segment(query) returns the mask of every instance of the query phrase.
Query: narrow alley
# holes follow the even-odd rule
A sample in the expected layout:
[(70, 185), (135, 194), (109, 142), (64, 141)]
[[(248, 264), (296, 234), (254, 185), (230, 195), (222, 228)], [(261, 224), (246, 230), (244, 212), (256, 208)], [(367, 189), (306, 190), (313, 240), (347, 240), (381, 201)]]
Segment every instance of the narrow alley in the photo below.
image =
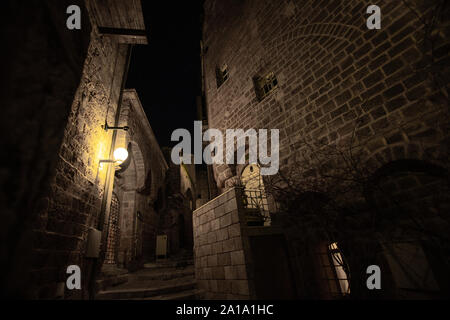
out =
[(35, 300), (187, 300), (243, 301), (308, 300), (437, 300), (450, 298), (450, 216), (449, 141), (450, 7), (447, 0), (381, 0), (373, 4), (358, 0), (208, 0), (173, 2), (130, 0), (67, 0), (9, 1), (4, 3), (1, 53), (3, 122), (0, 127), (2, 140), (0, 209), (0, 286), (1, 298)]

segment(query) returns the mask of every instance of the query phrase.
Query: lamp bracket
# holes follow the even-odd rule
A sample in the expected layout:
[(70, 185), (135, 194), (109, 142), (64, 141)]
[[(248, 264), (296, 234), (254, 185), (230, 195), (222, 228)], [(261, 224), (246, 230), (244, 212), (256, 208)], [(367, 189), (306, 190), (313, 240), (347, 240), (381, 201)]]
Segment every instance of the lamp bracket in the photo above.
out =
[(101, 126), (103, 127), (102, 128), (106, 131), (111, 130), (121, 130), (128, 131), (129, 129), (129, 127), (128, 126), (118, 127), (114, 127), (114, 126), (112, 127), (108, 125), (107, 121), (105, 121), (105, 124)]
[(99, 163), (114, 163), (117, 161), (113, 160), (100, 160)]

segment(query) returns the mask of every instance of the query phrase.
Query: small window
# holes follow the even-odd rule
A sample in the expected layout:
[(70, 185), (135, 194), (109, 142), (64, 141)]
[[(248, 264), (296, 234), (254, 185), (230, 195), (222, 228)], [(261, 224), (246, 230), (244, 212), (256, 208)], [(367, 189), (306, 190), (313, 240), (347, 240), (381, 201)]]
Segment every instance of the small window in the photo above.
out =
[(262, 100), (274, 90), (278, 85), (278, 81), (276, 77), (272, 71), (271, 73), (270, 73), (263, 77), (256, 77), (254, 80), (256, 93), (258, 98), (260, 101)]
[(218, 88), (229, 78), (228, 67), (225, 63), (223, 66), (219, 68), (219, 67), (216, 68), (216, 72), (217, 88)]
[(329, 292), (334, 296), (345, 296), (350, 294), (349, 272), (348, 267), (340, 249), (339, 250), (338, 244), (335, 242), (329, 245), (323, 250), (321, 254), (322, 266), (324, 269), (324, 274), (328, 283), (328, 288)]

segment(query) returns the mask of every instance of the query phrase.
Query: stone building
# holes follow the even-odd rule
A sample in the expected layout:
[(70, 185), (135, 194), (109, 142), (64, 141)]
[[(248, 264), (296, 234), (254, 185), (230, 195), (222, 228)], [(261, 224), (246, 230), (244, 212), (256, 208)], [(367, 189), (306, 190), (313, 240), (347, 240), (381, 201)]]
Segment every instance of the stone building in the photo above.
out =
[[(440, 298), (449, 296), (450, 241), (449, 156), (449, 111), (448, 107), (449, 51), (448, 8), (443, 1), (411, 1), (379, 0), (382, 15), (381, 29), (368, 30), (366, 23), (368, 2), (353, 0), (204, 0), (203, 35), (201, 47), (202, 93), (197, 98), (199, 118), (204, 124), (203, 129), (280, 129), (280, 171), (274, 176), (261, 176), (262, 163), (207, 165), (172, 164), (168, 148), (161, 151), (136, 91), (125, 87), (132, 47), (149, 42), (140, 0), (45, 0), (22, 4), (14, 0), (4, 3), (3, 12), (24, 12), (18, 19), (13, 15), (4, 16), (5, 27), (0, 30), (4, 46), (1, 51), (2, 78), (8, 80), (0, 85), (4, 123), (0, 126), (4, 156), (0, 159), (1, 208), (0, 241), (0, 296), (42, 299), (135, 298), (154, 297), (168, 289), (142, 287), (159, 277), (159, 248), (166, 256), (183, 258), (170, 265), (170, 291), (178, 298), (198, 298), (197, 285), (209, 299), (376, 298)], [(70, 4), (81, 7), (81, 30), (67, 30), (65, 11)], [(65, 286), (70, 264), (81, 267), (81, 290), (70, 290)], [(380, 267), (383, 290), (371, 290), (366, 282), (370, 265)], [(131, 285), (115, 290), (108, 290), (126, 278), (132, 273)], [(184, 269), (176, 270), (180, 263), (193, 259), (196, 266)], [(158, 246), (160, 237), (168, 241)]]
[[(194, 239), (197, 279), (209, 298), (282, 298), (305, 297), (328, 298), (345, 297), (435, 298), (448, 295), (448, 238), (449, 224), (448, 173), (449, 111), (448, 107), (449, 37), (444, 22), (449, 10), (438, 1), (412, 1), (411, 8), (401, 1), (378, 1), (382, 14), (380, 30), (369, 30), (366, 25), (368, 1), (298, 1), (294, 0), (262, 1), (257, 0), (237, 1), (206, 0), (204, 5), (203, 60), (208, 127), (220, 129), (280, 129), (280, 171), (284, 176), (256, 178), (257, 184), (248, 185), (248, 173), (259, 171), (259, 165), (214, 165), (214, 179), (222, 195), (194, 211)], [(312, 201), (314, 214), (322, 215), (325, 222), (327, 209), (337, 215), (363, 204), (357, 211), (361, 217), (374, 208), (380, 214), (375, 220), (390, 214), (403, 223), (418, 222), (410, 216), (424, 214), (416, 225), (423, 233), (396, 233), (393, 241), (373, 241), (370, 259), (357, 258), (364, 243), (348, 237), (352, 219), (334, 222), (337, 228), (316, 240), (313, 233), (306, 249), (295, 240), (300, 231), (281, 221), (284, 216), (277, 208), (283, 208), (295, 218), (303, 213)], [(366, 268), (372, 264), (381, 266), (384, 291), (368, 290)], [(286, 187), (285, 175), (295, 187), (287, 198), (263, 188), (277, 178), (281, 181), (277, 186)], [(272, 223), (251, 227), (251, 213), (256, 207), (264, 217), (269, 211)], [(343, 195), (346, 178), (354, 179), (364, 192)], [(380, 239), (380, 232), (371, 229), (362, 239)], [(331, 197), (344, 209), (338, 212), (328, 208)], [(424, 22), (436, 20), (435, 29), (427, 31)], [(256, 206), (248, 205), (254, 200), (249, 189), (257, 189)], [(330, 176), (350, 173), (352, 177), (342, 175), (334, 182)], [(353, 164), (352, 168), (344, 167), (347, 159)]]
[[(3, 35), (8, 49), (4, 51), (5, 75), (9, 81), (1, 90), (9, 125), (4, 126), (6, 143), (1, 145), (10, 156), (2, 166), (2, 187), (8, 181), (18, 181), (1, 197), (3, 220), (1, 234), (2, 295), (9, 297), (87, 299), (95, 293), (95, 282), (106, 267), (133, 269), (155, 258), (156, 237), (159, 231), (159, 215), (161, 199), (168, 167), (135, 91), (124, 89), (133, 44), (147, 44), (147, 39), (140, 1), (90, 1), (47, 1), (45, 5), (35, 2), (30, 3), (22, 18), (9, 21), (7, 32)], [(68, 265), (78, 265), (82, 272), (82, 289), (72, 291), (65, 289)], [(81, 9), (81, 30), (66, 29), (66, 7), (77, 4)], [(19, 4), (8, 2), (11, 12), (21, 9)], [(101, 238), (95, 241), (95, 230), (101, 231)], [(91, 243), (96, 244), (92, 256)], [(126, 149), (129, 156), (122, 156)], [(116, 158), (119, 148), (122, 154)]]
[[(29, 11), (25, 11), (19, 18), (15, 15), (7, 15), (2, 33), (6, 49), (2, 53), (2, 65), (3, 75), (7, 81), (2, 81), (1, 95), (4, 101), (5, 116), (8, 120), (2, 128), (2, 150), (9, 156), (2, 161), (2, 183), (1, 212), (3, 222), (1, 228), (1, 284), (2, 295), (11, 296), (26, 296), (30, 282), (30, 269), (40, 270), (42, 277), (41, 283), (56, 283), (55, 275), (49, 269), (47, 261), (53, 260), (55, 264), (68, 259), (71, 251), (76, 247), (69, 238), (58, 242), (59, 249), (50, 238), (58, 238), (56, 234), (50, 234), (37, 245), (55, 253), (51, 257), (43, 255), (32, 258), (31, 243), (33, 243), (32, 230), (40, 228), (32, 226), (32, 220), (40, 211), (45, 217), (50, 206), (48, 195), (51, 183), (55, 178), (57, 161), (60, 148), (75, 92), (79, 84), (90, 39), (91, 24), (82, 1), (52, 1), (51, 9), (37, 2), (29, 3)], [(64, 32), (59, 35), (53, 25), (65, 25), (65, 17), (57, 13), (65, 11), (69, 4), (81, 5), (83, 33)], [(21, 4), (10, 1), (6, 5), (11, 12), (21, 12)], [(64, 250), (65, 245), (72, 247)]]
[[(128, 149), (128, 158), (115, 173), (115, 178), (113, 194), (113, 204), (117, 202), (117, 208), (109, 213), (108, 234), (107, 262), (111, 264), (117, 264), (121, 266), (127, 266), (132, 262), (137, 263), (154, 259), (159, 222), (161, 210), (157, 203), (164, 185), (166, 173), (168, 166), (139, 100), (136, 91), (127, 89), (123, 93), (123, 98), (119, 126), (127, 126), (129, 130), (118, 133), (116, 147), (122, 147)], [(117, 221), (116, 225), (111, 221)]]
[(170, 165), (166, 175), (166, 179), (164, 197), (165, 201), (161, 216), (161, 229), (164, 234), (168, 235), (169, 241), (169, 254), (174, 255), (184, 255), (192, 258), (193, 250), (193, 230), (192, 211), (210, 200), (206, 169), (196, 165), (190, 164), (175, 165), (171, 160), (171, 148), (164, 148), (166, 159)]

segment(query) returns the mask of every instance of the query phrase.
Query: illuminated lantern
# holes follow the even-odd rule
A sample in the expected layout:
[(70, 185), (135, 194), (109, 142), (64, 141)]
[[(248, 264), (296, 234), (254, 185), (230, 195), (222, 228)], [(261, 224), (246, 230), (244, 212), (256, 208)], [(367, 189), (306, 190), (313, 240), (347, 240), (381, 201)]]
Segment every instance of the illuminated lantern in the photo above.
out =
[(113, 155), (114, 157), (115, 162), (119, 164), (119, 165), (123, 163), (128, 157), (128, 152), (126, 149), (122, 148), (119, 148), (115, 150)]

